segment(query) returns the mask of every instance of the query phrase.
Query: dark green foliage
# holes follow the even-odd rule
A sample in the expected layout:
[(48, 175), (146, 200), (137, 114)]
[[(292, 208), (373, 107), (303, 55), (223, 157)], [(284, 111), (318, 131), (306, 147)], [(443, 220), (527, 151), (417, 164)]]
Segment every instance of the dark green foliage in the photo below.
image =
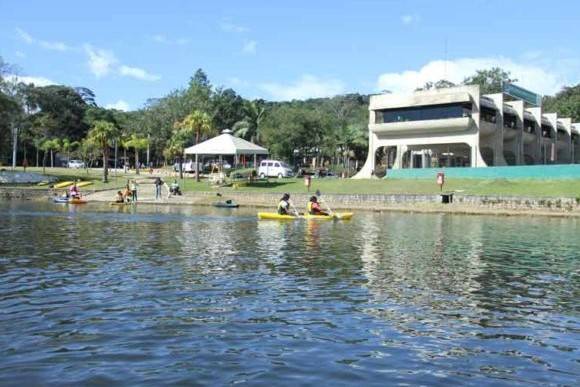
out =
[(556, 111), (560, 116), (572, 118), (572, 122), (580, 122), (580, 84), (569, 87), (565, 87), (553, 97), (549, 96), (544, 97), (543, 102), (545, 112), (546, 111)]

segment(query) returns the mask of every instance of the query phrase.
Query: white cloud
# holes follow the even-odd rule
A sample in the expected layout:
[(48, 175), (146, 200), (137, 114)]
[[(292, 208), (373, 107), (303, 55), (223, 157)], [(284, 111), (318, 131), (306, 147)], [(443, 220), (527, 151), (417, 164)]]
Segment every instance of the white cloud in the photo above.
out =
[(21, 82), (27, 84), (33, 84), (39, 87), (57, 84), (58, 83), (44, 77), (28, 76), (11, 75), (7, 75), (6, 78), (10, 82), (17, 83)]
[(180, 38), (173, 40), (162, 34), (157, 34), (152, 37), (153, 41), (157, 42), (158, 43), (172, 45), (184, 45), (189, 43), (189, 39), (184, 38)]
[(46, 49), (60, 51), (66, 51), (70, 49), (70, 47), (64, 43), (56, 41), (57, 42), (39, 41), (39, 45), (44, 48)]
[(222, 20), (220, 23), (220, 27), (223, 31), (227, 32), (242, 33), (250, 31), (247, 27), (239, 25), (236, 24), (227, 19), (226, 20)]
[(228, 84), (234, 87), (243, 86), (248, 86), (249, 84), (249, 82), (241, 79), (237, 77), (229, 77), (227, 81)]
[(268, 93), (276, 100), (282, 100), (303, 99), (319, 97), (331, 97), (345, 92), (345, 87), (342, 81), (335, 79), (323, 79), (310, 75), (304, 75), (298, 80), (292, 84), (266, 83), (259, 85), (260, 89)]
[(110, 109), (114, 109), (122, 111), (128, 111), (131, 109), (130, 108), (129, 104), (125, 101), (121, 99), (114, 103), (105, 105), (105, 108)]
[(456, 83), (460, 83), (467, 77), (474, 74), (477, 70), (488, 69), (498, 67), (511, 72), (511, 77), (518, 79), (518, 84), (535, 92), (543, 94), (552, 94), (558, 91), (565, 83), (565, 78), (562, 74), (529, 62), (519, 63), (505, 57), (489, 58), (463, 58), (449, 61), (435, 60), (426, 64), (418, 70), (408, 70), (400, 72), (384, 73), (379, 76), (377, 83), (377, 90), (389, 90), (394, 93), (407, 93), (423, 86), (427, 82), (434, 82), (443, 79)]
[(19, 28), (15, 28), (17, 33), (23, 41), (29, 44), (31, 44), (35, 41), (34, 40), (31, 35)]
[(417, 23), (420, 22), (421, 19), (419, 15), (415, 14), (409, 14), (401, 16), (401, 22), (406, 25), (409, 25), (413, 23)]
[(133, 67), (122, 65), (119, 69), (119, 73), (123, 76), (133, 77), (134, 78), (147, 81), (158, 81), (161, 77), (157, 75), (149, 73), (145, 70), (137, 67)]
[(255, 54), (256, 52), (257, 46), (257, 42), (253, 40), (250, 40), (245, 42), (242, 48), (242, 52), (246, 54)]
[(90, 45), (86, 44), (84, 48), (88, 56), (88, 61), (87, 63), (91, 72), (98, 78), (100, 78), (109, 74), (117, 63), (118, 62), (115, 56), (111, 51), (100, 49), (94, 48)]
[(19, 58), (25, 58), (26, 56), (27, 55), (23, 52), (18, 50), (15, 52), (15, 56)]
[(62, 51), (66, 51), (71, 48), (66, 44), (62, 42), (56, 41), (48, 41), (37, 39), (33, 37), (28, 33), (20, 28), (16, 28), (16, 32), (23, 41), (28, 44), (37, 44), (41, 47), (50, 50)]

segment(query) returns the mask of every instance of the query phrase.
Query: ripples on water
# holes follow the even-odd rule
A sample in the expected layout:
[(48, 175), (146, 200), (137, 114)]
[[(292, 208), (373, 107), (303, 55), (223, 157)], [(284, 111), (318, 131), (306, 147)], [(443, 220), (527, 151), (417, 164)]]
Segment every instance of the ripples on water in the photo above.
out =
[(390, 214), (357, 214), (353, 221), (332, 223), (256, 221), (254, 210), (223, 210), (141, 206), (136, 209), (93, 206), (74, 207), (0, 201), (0, 384), (170, 384), (174, 383), (278, 385), (397, 384), (576, 384), (580, 376), (578, 227), (576, 219)]

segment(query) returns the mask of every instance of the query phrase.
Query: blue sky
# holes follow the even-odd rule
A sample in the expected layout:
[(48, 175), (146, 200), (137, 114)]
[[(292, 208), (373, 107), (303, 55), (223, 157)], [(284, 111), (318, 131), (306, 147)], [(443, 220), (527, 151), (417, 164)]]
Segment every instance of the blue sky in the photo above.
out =
[(478, 69), (498, 65), (511, 70), (522, 86), (543, 94), (552, 94), (562, 86), (580, 82), (579, 1), (492, 0), (446, 1), (271, 1), (116, 1), (102, 0), (97, 2), (24, 0), (0, 2), (0, 54), (6, 62), (17, 65), (19, 77), (41, 84), (54, 83), (88, 87), (96, 93), (98, 104), (136, 110), (149, 98), (161, 97), (176, 88), (184, 87), (197, 68), (203, 68), (213, 84), (233, 88), (245, 97), (273, 100), (327, 96), (349, 92), (371, 93), (386, 89), (395, 92), (407, 92), (431, 80), (445, 78), (457, 82)]

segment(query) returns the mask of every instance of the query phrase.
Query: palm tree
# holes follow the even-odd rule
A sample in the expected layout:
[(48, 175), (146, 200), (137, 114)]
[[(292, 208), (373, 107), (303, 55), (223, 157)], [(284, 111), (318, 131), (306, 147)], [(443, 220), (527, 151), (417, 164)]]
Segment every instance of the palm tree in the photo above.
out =
[(134, 148), (135, 154), (135, 162), (136, 174), (139, 175), (139, 151), (146, 149), (149, 145), (149, 139), (147, 138), (140, 137), (136, 134), (132, 134), (130, 138), (124, 142), (124, 147), (130, 147)]
[(98, 120), (93, 123), (93, 126), (88, 133), (88, 137), (97, 144), (100, 148), (102, 153), (103, 159), (103, 182), (108, 182), (108, 167), (109, 149), (111, 145), (112, 140), (118, 137), (118, 131), (115, 125), (106, 121)]
[(196, 110), (190, 114), (185, 117), (182, 121), (176, 123), (175, 127), (180, 130), (190, 131), (195, 133), (195, 144), (198, 144), (202, 136), (208, 136), (215, 133), (211, 118), (207, 113)]
[(260, 125), (265, 115), (265, 109), (260, 101), (253, 101), (245, 103), (244, 107), (244, 119), (235, 123), (232, 129), (235, 135), (249, 140), (252, 142), (259, 142), (260, 138)]
[(71, 142), (68, 138), (64, 138), (62, 142), (60, 149), (66, 153), (67, 162), (70, 161), (70, 154), (73, 149), (79, 146), (79, 142), (75, 141)]
[[(197, 110), (195, 110), (181, 121), (176, 122), (174, 126), (177, 130), (173, 135), (170, 141), (170, 145), (168, 148), (173, 153), (179, 150), (180, 174), (180, 178), (183, 178), (181, 163), (182, 163), (182, 156), (184, 147), (193, 133), (195, 133), (195, 144), (198, 144), (201, 137), (204, 136), (208, 136), (216, 132), (213, 126), (212, 121), (208, 114)], [(196, 181), (199, 181), (199, 169), (196, 164)]]

